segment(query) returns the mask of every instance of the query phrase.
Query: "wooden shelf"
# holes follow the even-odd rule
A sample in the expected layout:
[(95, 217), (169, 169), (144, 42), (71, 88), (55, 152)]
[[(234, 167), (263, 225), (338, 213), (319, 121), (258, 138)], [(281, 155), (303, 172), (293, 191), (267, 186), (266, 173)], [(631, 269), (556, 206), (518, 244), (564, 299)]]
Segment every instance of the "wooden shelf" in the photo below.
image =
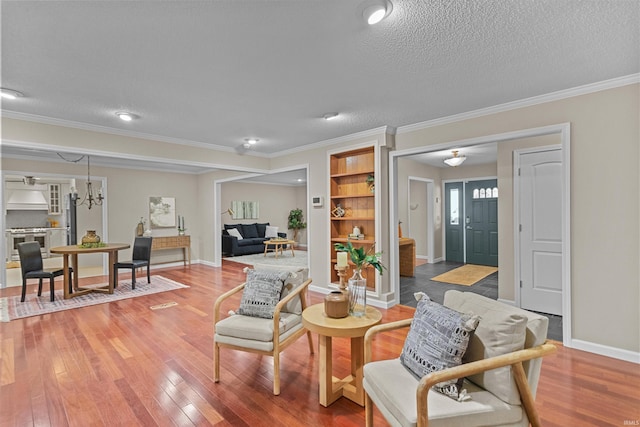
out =
[(360, 175), (366, 175), (373, 174), (376, 172), (372, 169), (370, 170), (366, 170), (354, 172), (339, 173), (333, 174), (330, 175), (331, 178), (337, 178), (353, 176)]
[[(339, 204), (349, 216), (337, 217), (330, 216), (331, 246), (330, 252), (331, 266), (331, 283), (340, 281), (334, 268), (337, 256), (333, 243), (345, 243), (349, 241), (356, 247), (370, 246), (375, 243), (375, 229), (376, 219), (375, 202), (376, 198), (367, 179), (370, 175), (375, 175), (375, 147), (367, 147), (333, 154), (330, 157), (330, 191), (331, 213)], [(366, 238), (362, 240), (350, 240), (347, 237), (357, 225)], [(368, 288), (375, 289), (376, 275), (367, 269), (366, 279)], [(353, 265), (351, 262), (349, 271), (353, 269)]]
[(374, 194), (370, 193), (366, 194), (351, 194), (333, 195), (330, 197), (332, 200), (337, 199), (358, 198), (367, 198), (369, 197), (374, 198), (375, 196)]
[[(349, 241), (354, 245), (364, 244), (368, 244), (370, 245), (375, 243), (375, 240), (369, 239), (360, 239), (358, 240), (352, 239)], [(335, 238), (331, 238), (331, 242), (340, 243), (345, 243), (350, 240), (347, 237), (333, 237)]]
[(376, 217), (332, 217), (331, 220), (342, 221), (374, 221)]

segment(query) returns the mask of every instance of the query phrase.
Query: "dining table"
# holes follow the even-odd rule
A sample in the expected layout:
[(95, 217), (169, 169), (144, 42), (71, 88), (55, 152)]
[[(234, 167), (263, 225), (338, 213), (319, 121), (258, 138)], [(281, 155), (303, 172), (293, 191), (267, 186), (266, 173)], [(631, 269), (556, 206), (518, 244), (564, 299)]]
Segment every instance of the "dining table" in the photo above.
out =
[[(114, 290), (114, 266), (118, 261), (118, 251), (131, 247), (126, 243), (105, 243), (101, 246), (97, 245), (94, 247), (85, 247), (81, 245), (71, 245), (54, 247), (50, 248), (50, 253), (59, 254), (63, 254), (64, 286), (63, 284), (64, 299), (68, 299), (92, 292), (97, 292), (113, 294)], [(78, 255), (83, 254), (89, 254), (92, 253), (108, 253), (108, 273), (109, 277), (108, 284), (104, 286), (87, 288), (78, 286)], [(71, 280), (69, 266), (73, 267), (74, 274), (73, 277), (73, 292), (69, 291), (69, 285)]]

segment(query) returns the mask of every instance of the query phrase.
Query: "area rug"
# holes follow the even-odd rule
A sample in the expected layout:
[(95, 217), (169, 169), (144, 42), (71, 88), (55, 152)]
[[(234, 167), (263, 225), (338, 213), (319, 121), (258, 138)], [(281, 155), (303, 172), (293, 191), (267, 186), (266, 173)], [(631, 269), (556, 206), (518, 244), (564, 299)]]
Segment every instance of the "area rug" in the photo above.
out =
[[(151, 284), (147, 284), (146, 277), (141, 280), (137, 280), (135, 289), (131, 289), (131, 280), (120, 281), (113, 294), (95, 293), (90, 293), (66, 300), (63, 299), (63, 290), (55, 290), (55, 301), (51, 302), (49, 293), (43, 288), (42, 296), (38, 297), (36, 292), (27, 294), (25, 302), (20, 302), (21, 295), (0, 298), (0, 321), (5, 322), (16, 319), (40, 315), (54, 312), (104, 303), (190, 287), (158, 275), (152, 275)], [(101, 287), (107, 285), (103, 283), (84, 287)]]
[(265, 257), (264, 253), (222, 258), (226, 261), (236, 262), (253, 266), (257, 264), (268, 265), (283, 266), (308, 267), (307, 251), (295, 251), (295, 256), (292, 256), (290, 250), (286, 250), (276, 258), (274, 252), (269, 252)]
[(431, 278), (431, 280), (445, 283), (470, 286), (476, 283), (489, 275), (499, 270), (495, 267), (469, 264), (456, 268), (440, 275)]

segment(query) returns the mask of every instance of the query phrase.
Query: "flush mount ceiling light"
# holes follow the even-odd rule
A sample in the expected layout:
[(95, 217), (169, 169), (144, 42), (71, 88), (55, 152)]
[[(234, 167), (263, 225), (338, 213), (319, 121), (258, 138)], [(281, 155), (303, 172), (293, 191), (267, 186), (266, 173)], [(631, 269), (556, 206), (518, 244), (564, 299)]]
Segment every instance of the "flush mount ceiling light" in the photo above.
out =
[(366, 22), (370, 25), (374, 25), (378, 23), (387, 17), (391, 13), (393, 6), (391, 2), (386, 0), (369, 0), (363, 4), (363, 16)]
[(326, 120), (330, 120), (334, 119), (338, 117), (339, 113), (335, 112), (331, 113), (327, 113), (323, 115), (323, 118)]
[(466, 160), (466, 156), (458, 156), (458, 150), (453, 150), (452, 153), (453, 157), (443, 160), (445, 161), (443, 162), (452, 167), (455, 167), (460, 165)]
[(20, 92), (11, 89), (5, 88), (0, 88), (0, 93), (1, 97), (5, 99), (14, 100), (20, 97), (21, 97), (25, 96)]
[(258, 138), (246, 138), (244, 139), (245, 143), (243, 144), (244, 148), (248, 148), (247, 149), (256, 144), (259, 140)]
[(135, 118), (137, 118), (137, 116), (129, 112), (124, 111), (120, 111), (115, 113), (117, 117), (118, 117), (122, 120), (127, 122), (131, 121)]

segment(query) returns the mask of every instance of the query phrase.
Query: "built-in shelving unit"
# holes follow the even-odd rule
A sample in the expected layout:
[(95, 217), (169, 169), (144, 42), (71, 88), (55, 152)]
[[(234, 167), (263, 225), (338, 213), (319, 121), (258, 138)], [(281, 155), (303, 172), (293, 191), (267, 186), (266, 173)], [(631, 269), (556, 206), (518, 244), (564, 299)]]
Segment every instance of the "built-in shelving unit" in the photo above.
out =
[[(330, 197), (331, 247), (330, 251), (331, 267), (331, 280), (334, 284), (339, 282), (335, 266), (337, 258), (334, 243), (346, 243), (355, 226), (359, 228), (360, 233), (364, 235), (363, 239), (350, 239), (354, 246), (364, 246), (367, 250), (374, 245), (376, 237), (375, 233), (376, 228), (375, 190), (372, 180), (375, 175), (375, 155), (374, 146), (360, 149), (332, 154), (330, 158)], [(375, 290), (375, 269), (369, 267), (363, 273), (367, 280), (367, 286)], [(338, 212), (340, 208), (345, 212), (341, 217)], [(348, 273), (349, 278), (352, 273)]]

